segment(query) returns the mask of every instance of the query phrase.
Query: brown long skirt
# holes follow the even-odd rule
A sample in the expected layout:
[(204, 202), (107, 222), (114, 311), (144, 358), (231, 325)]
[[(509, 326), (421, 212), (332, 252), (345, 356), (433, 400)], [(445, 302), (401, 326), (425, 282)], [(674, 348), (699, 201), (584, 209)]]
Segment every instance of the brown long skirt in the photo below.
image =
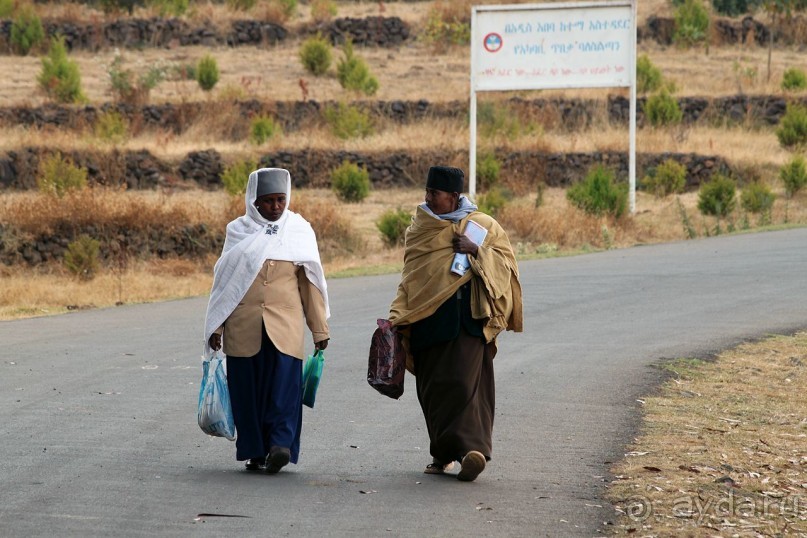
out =
[(462, 328), (458, 337), (451, 341), (433, 346), (416, 354), (414, 358), (418, 398), (424, 415), (430, 439), (430, 454), (442, 463), (461, 460), (468, 451), (475, 450), (481, 452), (490, 461), (492, 450), (492, 433), (495, 403), (495, 391), (493, 361), (495, 353), (495, 345), (485, 343), (482, 337), (469, 336)]

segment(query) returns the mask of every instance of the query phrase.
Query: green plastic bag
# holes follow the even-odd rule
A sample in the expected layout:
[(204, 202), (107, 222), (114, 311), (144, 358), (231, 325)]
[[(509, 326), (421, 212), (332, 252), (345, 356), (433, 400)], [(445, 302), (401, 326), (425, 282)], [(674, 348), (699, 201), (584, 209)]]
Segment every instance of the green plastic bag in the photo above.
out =
[(302, 395), (303, 404), (313, 409), (319, 383), (321, 378), (324, 364), (323, 350), (319, 350), (313, 356), (309, 356), (306, 361), (303, 370), (303, 378), (302, 382), (303, 388), (303, 397)]

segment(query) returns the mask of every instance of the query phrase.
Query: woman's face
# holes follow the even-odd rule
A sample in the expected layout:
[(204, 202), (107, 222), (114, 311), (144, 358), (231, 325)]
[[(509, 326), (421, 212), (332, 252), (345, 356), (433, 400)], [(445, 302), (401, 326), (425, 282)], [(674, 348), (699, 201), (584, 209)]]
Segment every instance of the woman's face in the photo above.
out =
[(430, 210), (436, 215), (439, 215), (449, 213), (457, 209), (457, 204), (459, 197), (459, 193), (452, 193), (434, 189), (426, 188), (425, 201)]
[(286, 193), (272, 193), (270, 194), (263, 195), (255, 199), (255, 206), (258, 210), (261, 216), (271, 222), (277, 221), (281, 216), (286, 207), (287, 202)]

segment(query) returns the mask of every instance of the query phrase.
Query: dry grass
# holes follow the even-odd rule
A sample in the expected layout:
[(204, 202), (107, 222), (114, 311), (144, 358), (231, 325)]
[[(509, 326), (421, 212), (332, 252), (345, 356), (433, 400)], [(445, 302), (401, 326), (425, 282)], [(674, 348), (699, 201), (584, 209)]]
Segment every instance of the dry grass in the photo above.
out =
[(661, 388), (661, 394), (644, 400), (645, 418), (642, 433), (630, 447), (625, 460), (612, 467), (615, 477), (608, 495), (621, 515), (613, 534), (660, 537), (763, 536), (807, 536), (807, 457), (804, 450), (807, 428), (807, 332), (792, 336), (780, 336), (722, 353), (714, 362), (680, 360), (664, 365), (673, 377)]
[[(243, 140), (232, 140), (232, 131), (237, 128), (243, 130), (243, 120), (233, 111), (233, 115), (217, 115), (206, 118), (179, 135), (165, 131), (146, 130), (115, 147), (121, 150), (147, 150), (156, 157), (168, 160), (177, 160), (200, 148), (214, 148), (229, 159), (244, 158), (269, 151), (314, 149), (327, 150), (338, 149), (359, 152), (399, 151), (403, 148), (415, 150), (466, 150), (470, 136), (467, 125), (462, 120), (426, 119), (410, 125), (381, 122), (373, 135), (344, 141), (337, 138), (325, 126), (284, 133), (257, 147)], [(748, 166), (779, 167), (791, 158), (792, 154), (780, 146), (773, 129), (759, 128), (698, 126), (694, 127), (681, 126), (667, 129), (644, 128), (637, 131), (637, 153), (693, 153), (719, 156), (738, 167)], [(520, 150), (560, 152), (628, 151), (628, 128), (596, 122), (591, 128), (580, 130), (537, 130), (512, 139), (501, 137), (478, 139), (480, 149), (491, 149), (499, 153)], [(69, 131), (59, 131), (51, 128), (39, 129), (16, 126), (0, 131), (0, 146), (9, 150), (41, 146), (45, 139), (49, 147), (55, 147), (64, 152), (76, 150), (89, 151), (108, 149), (109, 145), (88, 132), (79, 136)]]
[[(125, 50), (123, 67), (139, 74), (154, 65), (177, 66), (196, 64), (201, 57), (209, 53), (216, 57), (220, 70), (220, 82), (212, 92), (213, 96), (236, 87), (242, 88), (246, 96), (264, 100), (300, 100), (303, 95), (299, 84), (301, 79), (307, 82), (309, 99), (320, 101), (350, 98), (336, 80), (334, 67), (325, 77), (312, 77), (303, 68), (297, 57), (300, 40), (291, 39), (279, 45), (265, 48), (187, 47), (168, 49), (147, 48), (141, 51)], [(643, 42), (638, 53), (646, 54), (678, 88), (678, 94), (710, 97), (737, 94), (781, 94), (779, 83), (785, 68), (803, 66), (803, 54), (796, 49), (776, 49), (773, 54), (771, 82), (766, 79), (767, 51), (763, 48), (713, 47), (707, 56), (703, 51), (661, 47)], [(437, 52), (429, 45), (415, 41), (395, 49), (358, 48), (357, 52), (367, 63), (380, 82), (380, 88), (374, 98), (385, 100), (427, 97), (432, 102), (467, 100), (469, 95), (469, 55), (467, 47), (456, 47)], [(37, 57), (0, 56), (0, 75), (3, 81), (4, 102), (9, 105), (39, 105), (47, 102), (45, 95), (36, 89), (36, 79), (42, 64)], [(95, 52), (74, 51), (70, 58), (78, 63), (82, 78), (82, 87), (90, 102), (99, 103), (112, 100), (107, 70), (116, 54), (115, 49)], [(151, 93), (151, 102), (205, 101), (210, 98), (193, 80), (175, 80), (161, 83)], [(595, 98), (604, 98), (608, 90), (558, 90), (532, 93), (532, 95)]]
[[(640, 244), (684, 240), (687, 236), (680, 208), (686, 210), (692, 231), (699, 236), (715, 233), (715, 219), (700, 216), (696, 208), (697, 193), (689, 193), (676, 198), (657, 199), (642, 192), (637, 193), (637, 215), (620, 219), (591, 217), (568, 206), (563, 189), (547, 188), (543, 195), (543, 206), (535, 209), (535, 191), (516, 198), (497, 217), (510, 235), (515, 250), (521, 258), (624, 247)], [(0, 267), (0, 319), (63, 312), (70, 305), (110, 306), (119, 301), (130, 302), (153, 301), (208, 293), (211, 282), (211, 270), (215, 256), (206, 259), (136, 260), (128, 264), (123, 273), (113, 266), (103, 269), (99, 277), (88, 283), (80, 283), (58, 264), (51, 264), (32, 271), (26, 267)], [(228, 220), (243, 214), (243, 199), (218, 192), (196, 191), (168, 195), (157, 192), (96, 190), (59, 200), (34, 193), (9, 193), (0, 195), (0, 224), (9, 224), (30, 235), (57, 228), (62, 223), (94, 223), (100, 230), (107, 223), (118, 225), (126, 221), (131, 228), (142, 230), (175, 222), (180, 225), (206, 223), (209, 229), (222, 230)], [(402, 248), (386, 248), (376, 227), (377, 220), (387, 209), (400, 207), (412, 211), (422, 200), (422, 189), (394, 189), (373, 191), (363, 203), (341, 204), (332, 192), (322, 189), (308, 189), (294, 194), (290, 208), (307, 217), (317, 233), (327, 276), (333, 276), (397, 271), (402, 263)], [(803, 194), (788, 204), (787, 223), (807, 225), (807, 203)], [(774, 188), (780, 197), (775, 204), (772, 219), (774, 226), (785, 223), (785, 205), (780, 188)], [(738, 213), (730, 219), (735, 230), (744, 228), (742, 215)], [(751, 217), (748, 227), (756, 227), (756, 219)], [(180, 280), (177, 286), (171, 284), (175, 277)], [(162, 276), (166, 283), (156, 284)]]
[(203, 270), (200, 263), (183, 260), (153, 260), (133, 264), (122, 272), (111, 269), (103, 271), (92, 281), (81, 281), (59, 266), (51, 266), (34, 271), (28, 268), (0, 266), (0, 320), (60, 314), (71, 310), (112, 306), (118, 303), (135, 303), (161, 301), (202, 295), (209, 292), (212, 282), (212, 265), (215, 259), (211, 259), (206, 262), (207, 270)]
[(190, 226), (205, 223), (215, 229), (222, 229), (228, 221), (226, 210), (226, 194), (202, 191), (168, 194), (158, 191), (146, 191), (128, 192), (124, 190), (97, 188), (68, 193), (62, 198), (31, 192), (13, 192), (0, 195), (0, 223), (13, 225), (17, 229), (33, 235), (51, 233), (64, 222), (79, 228), (94, 224), (101, 227), (107, 224), (138, 230), (154, 227)]

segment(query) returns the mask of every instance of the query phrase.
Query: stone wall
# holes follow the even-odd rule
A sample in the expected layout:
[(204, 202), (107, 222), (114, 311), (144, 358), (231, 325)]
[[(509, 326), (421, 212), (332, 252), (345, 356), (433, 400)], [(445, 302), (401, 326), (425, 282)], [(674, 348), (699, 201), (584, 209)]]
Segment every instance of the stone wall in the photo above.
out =
[[(256, 46), (274, 45), (289, 38), (289, 29), (277, 24), (254, 20), (238, 20), (231, 23), (228, 28), (223, 29), (209, 21), (193, 27), (186, 20), (157, 18), (147, 19), (122, 18), (110, 22), (78, 23), (59, 21), (44, 21), (43, 25), (47, 36), (63, 35), (68, 50), (78, 49), (95, 51), (114, 47), (127, 48), (193, 46)], [(321, 26), (309, 26), (301, 29), (298, 38), (318, 32), (329, 37), (334, 44), (340, 44), (349, 38), (358, 46), (396, 47), (410, 38), (410, 27), (398, 17), (368, 17), (363, 19), (339, 18)], [(12, 20), (2, 20), (0, 24), (0, 53), (11, 53), (10, 40)]]
[[(153, 128), (181, 134), (197, 121), (208, 119), (212, 113), (237, 115), (240, 119), (269, 114), (281, 124), (285, 133), (325, 125), (324, 110), (338, 103), (332, 102), (300, 101), (265, 102), (254, 100), (224, 103), (214, 112), (204, 103), (172, 103), (138, 106), (121, 103), (108, 103), (100, 105), (72, 106), (49, 104), (37, 107), (0, 107), (0, 125), (83, 130), (93, 126), (101, 113), (115, 112), (128, 122), (135, 134)], [(547, 129), (579, 129), (589, 127), (599, 118), (616, 124), (627, 125), (629, 114), (629, 99), (611, 95), (607, 100), (581, 99), (534, 99), (512, 98), (503, 102), (517, 117), (535, 122)], [(774, 95), (737, 95), (713, 98), (685, 97), (677, 99), (683, 114), (683, 124), (706, 123), (710, 125), (732, 123), (762, 126), (778, 124), (789, 102), (807, 106), (807, 97), (791, 98)], [(376, 118), (407, 124), (428, 118), (465, 120), (469, 115), (467, 101), (435, 103), (423, 99), (416, 101), (356, 101), (354, 105)], [(228, 134), (235, 140), (242, 140), (248, 136), (249, 121), (237, 122)], [(640, 126), (644, 123), (643, 108), (646, 98), (637, 98), (637, 121)]]
[(140, 229), (91, 226), (77, 227), (64, 222), (59, 228), (51, 232), (34, 236), (27, 234), (20, 234), (14, 230), (0, 225), (0, 264), (10, 265), (25, 264), (33, 266), (63, 259), (69, 244), (81, 235), (85, 234), (100, 241), (100, 258), (105, 264), (114, 265), (120, 261), (121, 252), (125, 257), (153, 257), (166, 258), (178, 256), (191, 257), (203, 257), (212, 253), (220, 252), (224, 241), (224, 230), (211, 230), (204, 224), (193, 226)]
[[(421, 185), (430, 165), (441, 163), (468, 169), (468, 153), (463, 150), (427, 150), (380, 152), (351, 152), (339, 150), (305, 150), (266, 153), (258, 158), (261, 166), (289, 168), (296, 187), (325, 188), (330, 187), (330, 172), (346, 160), (366, 168), (375, 188), (406, 187)], [(218, 151), (210, 149), (191, 152), (178, 161), (162, 161), (146, 151), (128, 152), (65, 152), (75, 163), (88, 169), (89, 180), (94, 184), (113, 186), (125, 185), (131, 189), (146, 189), (158, 187), (173, 189), (201, 188), (222, 189), (220, 174), (229, 163)], [(498, 151), (495, 156), (502, 162), (502, 181), (516, 190), (526, 190), (541, 182), (551, 186), (564, 187), (581, 180), (593, 164), (604, 164), (615, 169), (619, 178), (626, 179), (628, 174), (628, 158), (625, 152), (555, 153), (535, 151)], [(28, 148), (0, 154), (0, 188), (15, 190), (35, 189), (39, 161), (53, 150), (42, 148)], [(690, 154), (639, 154), (636, 158), (639, 178), (663, 159), (672, 158), (687, 166), (689, 186), (694, 189), (718, 170), (731, 171), (731, 166), (719, 157)]]
[[(83, 23), (49, 20), (43, 22), (47, 36), (63, 35), (69, 49), (99, 50), (112, 47), (131, 48), (188, 46), (192, 45), (213, 46), (241, 46), (272, 45), (291, 37), (292, 32), (298, 37), (304, 37), (318, 32), (329, 37), (332, 43), (338, 45), (348, 38), (359, 46), (397, 47), (416, 36), (407, 24), (398, 17), (371, 16), (363, 18), (338, 18), (328, 23), (303, 25), (291, 30), (278, 24), (253, 20), (240, 20), (223, 29), (209, 21), (195, 26), (185, 20), (156, 18), (148, 19), (124, 18), (109, 22)], [(754, 44), (765, 47), (768, 43), (769, 31), (766, 25), (750, 16), (739, 19), (717, 18), (713, 19), (712, 44)], [(651, 16), (645, 24), (636, 30), (638, 40), (651, 40), (663, 45), (673, 44), (674, 19)], [(774, 33), (774, 43), (804, 45), (807, 34), (807, 17), (797, 16), (783, 23), (781, 29)], [(11, 53), (10, 38), (11, 20), (2, 20), (0, 24), (0, 53)]]

